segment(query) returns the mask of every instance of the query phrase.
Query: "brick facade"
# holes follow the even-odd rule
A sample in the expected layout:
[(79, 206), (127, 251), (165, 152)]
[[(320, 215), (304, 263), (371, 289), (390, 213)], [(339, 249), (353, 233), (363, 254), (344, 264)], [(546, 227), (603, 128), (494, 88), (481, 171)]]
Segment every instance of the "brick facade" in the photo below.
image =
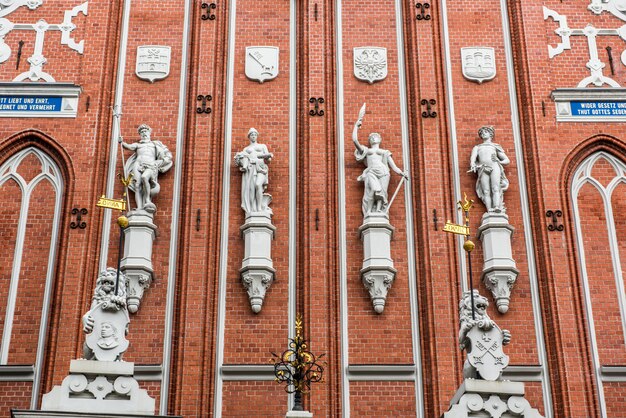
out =
[[(507, 213), (515, 231), (511, 244), (519, 273), (508, 314), (498, 313), (490, 293), (481, 282), (482, 246), (477, 238), (472, 260), (474, 284), (490, 301), (489, 316), (514, 336), (506, 351), (517, 371), (509, 378), (526, 380), (527, 399), (543, 413), (559, 417), (619, 416), (624, 407), (625, 312), (620, 311), (619, 287), (626, 272), (626, 184), (616, 185), (607, 204), (592, 183), (573, 193), (576, 169), (599, 151), (626, 164), (626, 145), (622, 122), (557, 122), (552, 90), (574, 87), (589, 74), (586, 37), (572, 36), (572, 48), (550, 59), (547, 46), (560, 42), (553, 19), (544, 20), (542, 5), (567, 16), (570, 28), (619, 28), (625, 22), (606, 12), (595, 16), (584, 2), (483, 0), (412, 2), (397, 0), (216, 1), (217, 8), (203, 8), (201, 0), (132, 0), (129, 17), (124, 15), (125, 1), (88, 0), (88, 14), (74, 17), (73, 39), (86, 41), (83, 55), (61, 44), (59, 32), (46, 32), (44, 69), (58, 81), (81, 85), (77, 118), (3, 118), (0, 127), (0, 167), (31, 146), (49, 157), (58, 168), (62, 182), (59, 224), (53, 225), (56, 193), (47, 179), (33, 189), (22, 233), (18, 230), (22, 193), (14, 179), (0, 184), (0, 233), (6, 249), (0, 253), (0, 337), (4, 331), (17, 255), (21, 256), (7, 362), (0, 365), (0, 413), (39, 406), (41, 397), (68, 374), (70, 360), (82, 356), (81, 316), (88, 309), (102, 255), (110, 266), (116, 266), (118, 237), (115, 217), (94, 205), (112, 180), (116, 198), (122, 194), (120, 182), (106, 175), (121, 171), (116, 138), (112, 138), (114, 100), (121, 99), (120, 129), (126, 143), (137, 141), (137, 126), (146, 122), (173, 153), (176, 166), (161, 177), (155, 219), (158, 229), (153, 251), (154, 279), (131, 322), (126, 360), (141, 366), (161, 366), (161, 376), (147, 376), (139, 382), (157, 401), (157, 413), (187, 416), (281, 416), (288, 408), (288, 397), (265, 369), (272, 354), (285, 348), (295, 311), (303, 313), (311, 351), (326, 354), (326, 376), (305, 399), (305, 407), (318, 416), (441, 416), (461, 381), (464, 356), (458, 349), (458, 304), (467, 270), (458, 239), (441, 231), (445, 220), (456, 220), (456, 199), (464, 192), (477, 202), (470, 223), (475, 232), (485, 208), (474, 193), (476, 177), (467, 171), (479, 126), (494, 125), (497, 139), (512, 162), (505, 169), (511, 185), (505, 195)], [(398, 166), (410, 172), (410, 182), (391, 207), (390, 220), (395, 229), (391, 249), (397, 273), (383, 314), (377, 315), (359, 276), (364, 252), (359, 234), (363, 185), (356, 180), (365, 167), (355, 160), (351, 133), (362, 103), (368, 108), (358, 140), (366, 144), (368, 132), (379, 132)], [(269, 184), (276, 235), (271, 247), (276, 276), (259, 314), (253, 314), (239, 275), (245, 245), (239, 230), (245, 219), (240, 206), (241, 176), (233, 161), (234, 153), (246, 147), (248, 129), (254, 126), (274, 157), (269, 164)], [(136, 47), (153, 44), (172, 46), (170, 76), (152, 84), (135, 76)], [(497, 76), (481, 85), (463, 78), (460, 47), (487, 46), (495, 48)], [(245, 77), (245, 47), (279, 46), (281, 71), (276, 79), (260, 83)], [(34, 31), (12, 31), (5, 39), (13, 53), (0, 67), (0, 81), (9, 82), (28, 68), (35, 38)], [(388, 76), (370, 85), (353, 75), (353, 47), (387, 47)], [(59, 23), (78, 0), (45, 0), (35, 11), (21, 6), (5, 17), (16, 23)], [(617, 36), (597, 36), (599, 59), (606, 64), (604, 75), (625, 84), (626, 68), (618, 58), (624, 42)], [(39, 371), (39, 391), (33, 396), (33, 376), (7, 382), (13, 366), (35, 366), (43, 311), (48, 324)], [(605, 187), (621, 173), (602, 158), (589, 174)], [(21, 162), (16, 172), (27, 182), (43, 171), (34, 153)], [(86, 228), (70, 228), (72, 208), (87, 208)], [(379, 366), (384, 379), (356, 377), (355, 366)], [(562, 210), (562, 231), (548, 231), (547, 210)], [(198, 113), (198, 95), (211, 95), (211, 113)], [(321, 98), (324, 116), (311, 116), (309, 98)], [(46, 273), (53, 266), (49, 308), (44, 309)], [(423, 100), (435, 100), (436, 117), (424, 117)], [(598, 365), (614, 374), (598, 383)], [(606, 50), (610, 45), (613, 51), (614, 75), (610, 71)], [(401, 177), (392, 172), (389, 190), (392, 194)], [(24, 40), (19, 70), (16, 66), (19, 40)], [(244, 367), (241, 374), (228, 372), (230, 366)], [(614, 228), (607, 227), (608, 213), (613, 213)], [(402, 376), (399, 366), (410, 366), (411, 372)], [(23, 232), (22, 252), (14, 251)]]

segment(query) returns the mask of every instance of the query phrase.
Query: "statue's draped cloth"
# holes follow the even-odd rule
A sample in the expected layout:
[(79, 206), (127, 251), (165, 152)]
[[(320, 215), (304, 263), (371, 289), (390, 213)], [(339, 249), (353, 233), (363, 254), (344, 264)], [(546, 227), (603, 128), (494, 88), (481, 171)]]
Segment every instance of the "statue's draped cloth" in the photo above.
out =
[(367, 165), (367, 157), (369, 152), (377, 152), (382, 153), (381, 158), (372, 166), (367, 166), (357, 180), (364, 182), (365, 188), (362, 203), (362, 210), (364, 215), (367, 215), (367, 207), (376, 207), (375, 202), (382, 199), (383, 204), (383, 208), (386, 208), (388, 203), (388, 195), (387, 191), (390, 180), (390, 173), (388, 161), (391, 155), (390, 151), (381, 149), (372, 151), (368, 148), (363, 146), (361, 151), (355, 149), (355, 157), (358, 162), (363, 162)]

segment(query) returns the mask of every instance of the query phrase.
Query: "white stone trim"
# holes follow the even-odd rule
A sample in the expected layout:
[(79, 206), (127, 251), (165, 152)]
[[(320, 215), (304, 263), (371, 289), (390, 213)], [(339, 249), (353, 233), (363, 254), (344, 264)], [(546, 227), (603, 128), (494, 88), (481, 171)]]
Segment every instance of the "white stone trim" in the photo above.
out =
[(506, 64), (512, 127), (520, 194), (521, 207), (524, 229), (524, 235), (528, 265), (528, 277), (530, 285), (538, 358), (543, 369), (542, 374), (542, 383), (543, 399), (545, 415), (549, 417), (553, 416), (550, 376), (549, 372), (543, 325), (541, 301), (539, 295), (535, 256), (534, 242), (528, 200), (525, 166), (517, 101), (517, 90), (514, 67), (513, 52), (510, 29), (507, 0), (500, 0), (500, 8), (503, 27), (503, 38), (505, 50)]
[[(9, 159), (0, 169), (0, 186), (10, 179), (15, 180), (22, 192), (21, 205), (17, 227), (17, 232), (12, 271), (6, 307), (5, 320), (0, 348), (0, 365), (7, 365), (18, 286), (22, 260), (31, 193), (41, 181), (48, 180), (55, 191), (55, 203), (47, 266), (43, 300), (35, 363), (33, 370), (33, 387), (31, 399), (31, 408), (35, 408), (37, 403), (44, 352), (48, 328), (49, 307), (52, 291), (58, 241), (58, 237), (63, 196), (63, 177), (58, 167), (53, 160), (37, 148), (30, 147), (21, 151)], [(20, 164), (28, 155), (35, 155), (42, 164), (42, 171), (28, 183), (17, 173)]]
[[(295, 336), (295, 328), (297, 292), (297, 250), (296, 246), (297, 232), (296, 228), (297, 216), (297, 182), (298, 178), (297, 161), (297, 152), (298, 148), (297, 137), (297, 27), (297, 6), (298, 0), (290, 0), (290, 27), (289, 31), (290, 53), (289, 82), (290, 86), (289, 99), (289, 223), (288, 242), (289, 246), (288, 285), (289, 289), (288, 304), (288, 334), (290, 339)], [(289, 393), (287, 403), (288, 410), (292, 409), (294, 395)]]
[[(423, 389), (421, 364), (421, 336), (419, 320), (419, 310), (417, 290), (417, 285), (414, 235), (414, 210), (412, 197), (413, 193), (412, 183), (408, 180), (405, 184), (405, 205), (408, 275), (409, 299), (410, 304), (413, 358), (413, 372), (412, 379), (415, 383), (416, 412), (418, 417), (425, 417), (423, 397)], [(405, 56), (404, 23), (404, 17), (402, 11), (403, 0), (395, 0), (396, 29), (400, 104), (403, 167), (406, 171), (410, 166), (411, 157), (408, 126), (408, 107)]]
[[(120, 39), (119, 53), (117, 67), (117, 77), (114, 95), (114, 109), (121, 111), (122, 104), (127, 51), (129, 22), (130, 18), (131, 0), (124, 0)], [(111, 130), (108, 167), (106, 187), (106, 197), (112, 197), (116, 180), (117, 163), (118, 147), (119, 149), (118, 138), (120, 135), (120, 129), (119, 124), (113, 120)], [(103, 215), (102, 231), (100, 248), (99, 271), (106, 270), (107, 266), (108, 251), (111, 228), (111, 210), (105, 209)]]
[[(348, 374), (349, 381), (416, 381), (421, 374), (419, 368), (414, 364), (408, 365), (348, 365)], [(418, 416), (424, 416), (423, 409), (423, 403), (421, 397), (418, 400), (420, 406), (415, 410), (420, 411)]]
[[(172, 201), (170, 235), (170, 243), (168, 259), (169, 263), (168, 267), (165, 318), (162, 365), (162, 373), (159, 408), (160, 414), (166, 415), (168, 411), (169, 390), (171, 365), (172, 334), (178, 259), (178, 253), (180, 206), (180, 200), (182, 181), (186, 114), (187, 104), (188, 71), (181, 71), (179, 86), (179, 99), (177, 121), (176, 145)], [(187, 69), (189, 64), (189, 41), (192, 0), (185, 0), (182, 38), (181, 68)]]
[[(602, 381), (608, 381), (604, 375), (608, 369), (600, 361), (593, 312), (585, 252), (585, 248), (580, 220), (580, 214), (578, 204), (578, 195), (581, 188), (586, 184), (590, 184), (596, 188), (603, 201), (607, 226), (607, 236), (612, 258), (614, 275), (622, 325), (623, 338), (626, 338), (626, 296), (624, 292), (624, 281), (621, 269), (621, 264), (611, 200), (614, 189), (621, 183), (626, 183), (626, 164), (608, 153), (600, 151), (587, 158), (579, 167), (574, 174), (571, 189), (578, 250), (577, 252), (580, 263), (580, 276), (582, 280), (585, 304), (585, 311), (587, 319), (595, 377), (598, 389), (598, 394), (601, 414), (606, 417), (606, 406)], [(600, 159), (604, 159), (615, 169), (616, 175), (606, 188), (592, 177), (592, 168)]]
[(341, 338), (341, 374), (342, 406), (342, 417), (350, 418), (350, 388), (347, 373), (349, 362), (348, 339), (348, 309), (347, 296), (346, 219), (345, 145), (344, 130), (344, 108), (343, 79), (344, 75), (343, 60), (342, 21), (342, 0), (335, 0), (335, 26), (336, 42), (335, 46), (336, 54), (336, 119), (338, 183), (338, 209), (339, 215), (337, 221), (339, 245), (338, 250), (339, 282), (340, 308)]
[[(448, 23), (447, 0), (441, 0), (442, 20), (442, 31), (444, 40), (443, 44), (445, 61), (445, 77), (446, 99), (448, 112), (449, 130), (450, 131), (452, 175), (455, 203), (462, 199), (461, 192), (457, 133), (455, 112), (453, 83), (449, 28)], [(461, 290), (462, 293), (468, 290), (469, 286), (466, 257), (463, 248), (464, 238), (459, 235), (455, 235), (455, 239), (457, 244), (457, 258), (459, 266), (459, 271)], [(457, 210), (457, 223), (463, 225), (465, 221), (461, 210)]]
[(216, 334), (215, 379), (213, 417), (220, 417), (222, 412), (223, 377), (221, 372), (223, 364), (224, 354), (225, 321), (226, 309), (226, 298), (228, 255), (229, 212), (230, 204), (230, 175), (232, 130), (234, 78), (234, 66), (237, 0), (230, 0), (228, 13), (229, 19), (228, 25), (227, 64), (225, 97), (224, 137), (222, 187), (222, 206), (220, 240), (220, 254), (218, 284), (218, 301), (216, 322), (217, 326)]
[(221, 370), (222, 379), (225, 381), (272, 381), (275, 379), (274, 370), (274, 366), (270, 365), (222, 365)]

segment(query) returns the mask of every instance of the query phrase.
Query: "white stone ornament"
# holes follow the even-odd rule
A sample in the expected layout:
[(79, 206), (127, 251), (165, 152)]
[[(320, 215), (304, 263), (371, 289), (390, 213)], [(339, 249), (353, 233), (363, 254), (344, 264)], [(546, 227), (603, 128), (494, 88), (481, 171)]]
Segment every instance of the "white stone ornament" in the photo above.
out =
[(138, 46), (137, 51), (135, 74), (141, 79), (150, 81), (152, 83), (156, 80), (160, 80), (166, 78), (169, 74), (170, 70), (171, 50), (169, 46), (148, 45), (144, 46)]
[(160, 186), (158, 182), (158, 175), (166, 172), (173, 166), (173, 159), (172, 154), (169, 150), (162, 142), (150, 139), (152, 130), (147, 124), (143, 124), (138, 127), (138, 132), (140, 136), (140, 141), (130, 144), (123, 142), (120, 137), (120, 142), (123, 148), (134, 151), (134, 154), (126, 161), (125, 170), (126, 175), (132, 174), (131, 181), (129, 185), (129, 189), (134, 192), (137, 208), (153, 214), (156, 210), (156, 206), (151, 200), (160, 192)]
[[(361, 272), (362, 282), (369, 292), (375, 312), (381, 314), (384, 310), (388, 291), (392, 286), (396, 273), (391, 256), (391, 240), (393, 232), (393, 228), (389, 221), (389, 208), (403, 183), (408, 178), (408, 174), (397, 167), (392, 157), (391, 152), (380, 147), (382, 139), (379, 133), (370, 133), (369, 138), (369, 148), (358, 142), (358, 133), (365, 115), (366, 105), (364, 104), (360, 110), (359, 115), (354, 127), (352, 137), (355, 148), (355, 158), (367, 166), (357, 180), (364, 183), (364, 194), (362, 200), (363, 223), (359, 230), (363, 244), (364, 257)], [(403, 177), (391, 199), (388, 198), (388, 188), (391, 176), (391, 170)]]
[(357, 79), (365, 81), (371, 84), (376, 81), (381, 81), (387, 77), (387, 49), (383, 47), (358, 47), (353, 49), (353, 56), (354, 74)]
[(50, 24), (42, 18), (35, 23), (15, 23), (4, 17), (8, 15), (19, 7), (24, 5), (33, 10), (42, 4), (44, 0), (0, 0), (0, 63), (7, 61), (11, 54), (11, 49), (4, 43), (4, 38), (13, 30), (35, 31), (33, 53), (27, 60), (30, 65), (29, 69), (14, 78), (13, 82), (36, 81), (55, 82), (54, 76), (42, 70), (47, 61), (43, 54), (45, 35), (47, 31), (61, 31), (61, 45), (65, 45), (83, 55), (84, 47), (84, 40), (77, 42), (71, 37), (71, 33), (77, 28), (72, 19), (81, 13), (86, 16), (88, 12), (88, 2), (83, 3), (71, 9), (64, 12), (64, 20), (59, 24)]
[(254, 46), (252, 47), (246, 47), (245, 56), (245, 74), (249, 79), (258, 81), (262, 83), (267, 80), (271, 80), (277, 77), (279, 70), (279, 48), (271, 46)]
[(0, 18), (7, 15), (14, 11), (18, 8), (22, 6), (27, 6), (30, 10), (34, 10), (43, 4), (43, 0), (0, 0)]
[(490, 47), (466, 47), (461, 48), (462, 68), (463, 75), (466, 79), (477, 82), (480, 84), (486, 81), (492, 80), (496, 75), (495, 52), (494, 48)]
[(590, 4), (588, 5), (588, 9), (594, 13), (598, 15), (602, 13), (602, 11), (607, 11), (622, 20), (626, 22), (626, 0), (590, 0)]
[(60, 386), (56, 386), (42, 398), (41, 411), (59, 411), (90, 414), (115, 413), (125, 416), (138, 414), (147, 415), (155, 415), (155, 399), (150, 397), (145, 389), (140, 389), (138, 383), (134, 377), (134, 363), (122, 361), (121, 357), (128, 347), (130, 342), (126, 339), (129, 322), (126, 300), (126, 276), (111, 267), (100, 273), (96, 282), (91, 308), (83, 317), (83, 330), (87, 335), (84, 346), (84, 359), (72, 360), (70, 364), (70, 374), (65, 378)]
[(235, 155), (234, 160), (242, 175), (241, 207), (246, 215), (244, 224), (240, 229), (245, 243), (244, 250), (244, 257), (240, 271), (243, 286), (247, 291), (251, 308), (254, 313), (260, 313), (267, 292), (273, 282), (275, 272), (271, 256), (271, 246), (276, 227), (271, 223), (272, 211), (269, 207), (271, 200), (271, 195), (265, 193), (268, 183), (269, 168), (267, 164), (273, 157), (266, 145), (258, 143), (259, 132), (251, 127), (248, 133), (249, 145)]

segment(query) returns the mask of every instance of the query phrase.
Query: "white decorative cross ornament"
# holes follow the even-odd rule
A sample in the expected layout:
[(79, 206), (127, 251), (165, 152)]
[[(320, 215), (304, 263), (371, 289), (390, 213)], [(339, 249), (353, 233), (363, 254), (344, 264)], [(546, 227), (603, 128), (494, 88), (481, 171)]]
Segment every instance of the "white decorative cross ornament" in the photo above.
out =
[[(599, 29), (590, 24), (583, 29), (571, 29), (567, 23), (567, 17), (556, 12), (544, 6), (543, 8), (544, 20), (551, 18), (560, 25), (554, 32), (561, 38), (561, 42), (555, 46), (548, 45), (549, 57), (552, 58), (571, 48), (570, 39), (571, 36), (586, 36), (588, 45), (590, 58), (586, 65), (590, 71), (591, 75), (580, 81), (577, 87), (584, 88), (591, 84), (599, 87), (606, 84), (612, 87), (621, 87), (616, 81), (604, 75), (603, 70), (606, 65), (599, 58), (596, 37), (609, 35), (613, 36), (617, 36), (626, 41), (626, 24), (616, 29)], [(587, 8), (596, 14), (600, 14), (603, 10), (607, 10), (622, 20), (626, 20), (626, 0), (591, 0), (591, 4)], [(626, 65), (626, 50), (621, 57), (622, 64)]]
[(33, 10), (43, 3), (43, 0), (0, 0), (0, 63), (7, 61), (11, 55), (11, 49), (4, 41), (5, 37), (13, 30), (28, 30), (37, 32), (36, 33), (33, 55), (27, 59), (30, 64), (30, 69), (18, 75), (13, 81), (20, 82), (27, 80), (36, 81), (43, 80), (47, 82), (55, 82), (54, 78), (43, 70), (43, 66), (48, 61), (43, 54), (44, 38), (46, 32), (53, 30), (61, 32), (61, 44), (65, 45), (81, 54), (83, 53), (84, 43), (84, 39), (77, 43), (71, 36), (71, 32), (77, 27), (72, 22), (72, 18), (77, 16), (80, 13), (87, 16), (87, 10), (88, 2), (85, 2), (64, 13), (64, 19), (62, 23), (58, 24), (49, 24), (43, 18), (34, 24), (14, 23), (4, 17), (12, 12), (20, 6), (25, 5)]

